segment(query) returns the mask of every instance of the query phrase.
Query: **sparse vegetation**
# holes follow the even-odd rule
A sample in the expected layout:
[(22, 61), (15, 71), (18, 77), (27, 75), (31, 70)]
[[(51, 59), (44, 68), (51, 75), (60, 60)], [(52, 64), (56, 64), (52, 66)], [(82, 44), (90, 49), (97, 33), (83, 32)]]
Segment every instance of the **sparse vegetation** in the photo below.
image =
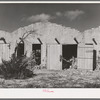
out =
[(16, 57), (14, 53), (11, 58), (12, 59), (8, 61), (2, 60), (2, 64), (0, 66), (0, 73), (3, 78), (8, 79), (21, 79), (26, 78), (34, 76), (33, 75), (32, 67), (36, 66), (35, 65), (35, 61), (33, 57), (32, 56), (28, 58), (25, 56), (25, 55), (19, 58)]
[(81, 70), (75, 69), (71, 69), (59, 71), (49, 70), (43, 69), (39, 70), (41, 69), (35, 69), (34, 72), (35, 76), (30, 78), (22, 79), (0, 79), (0, 88), (100, 88), (100, 72), (98, 71), (93, 71), (95, 72), (91, 71)]
[(12, 55), (11, 59), (8, 61), (2, 60), (2, 64), (0, 66), (0, 77), (7, 79), (22, 79), (30, 77), (34, 76), (33, 75), (33, 69), (35, 66), (36, 65), (35, 58), (34, 54), (32, 53), (30, 57), (26, 57), (26, 53), (24, 56), (24, 52), (18, 55), (15, 54), (18, 54), (18, 50), (20, 46), (20, 43), (24, 43), (24, 39), (28, 37), (32, 32), (35, 32), (33, 31), (28, 31), (30, 32), (25, 32), (22, 37), (18, 38), (20, 39), (19, 43), (16, 44), (15, 50), (13, 54)]

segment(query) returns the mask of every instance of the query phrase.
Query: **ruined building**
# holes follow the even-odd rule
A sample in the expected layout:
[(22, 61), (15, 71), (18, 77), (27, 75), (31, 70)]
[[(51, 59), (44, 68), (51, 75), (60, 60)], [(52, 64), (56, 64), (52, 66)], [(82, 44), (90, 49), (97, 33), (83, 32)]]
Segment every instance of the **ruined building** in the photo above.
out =
[[(17, 52), (17, 56), (19, 56), (26, 53), (26, 54), (28, 57), (30, 56), (32, 52), (37, 52), (39, 53), (38, 58), (39, 56), (40, 61), (37, 62), (38, 65), (41, 65), (41, 67), (46, 66), (47, 69), (54, 70), (60, 70), (64, 69), (64, 65), (66, 64), (66, 59), (67, 61), (73, 57), (77, 59), (77, 68), (84, 69), (95, 70), (97, 65), (98, 55), (98, 53), (100, 49), (100, 40), (99, 42), (100, 37), (99, 33), (100, 31), (100, 27), (93, 29), (87, 30), (83, 32), (80, 32), (74, 29), (53, 23), (47, 22), (37, 22), (39, 23), (32, 24), (28, 26), (22, 27), (18, 29), (11, 33), (0, 31), (0, 59), (2, 59), (9, 60), (11, 56), (14, 52), (16, 46), (19, 41), (21, 41)], [(22, 42), (21, 39), (24, 35), (25, 38)], [(69, 69), (69, 66), (68, 67)]]

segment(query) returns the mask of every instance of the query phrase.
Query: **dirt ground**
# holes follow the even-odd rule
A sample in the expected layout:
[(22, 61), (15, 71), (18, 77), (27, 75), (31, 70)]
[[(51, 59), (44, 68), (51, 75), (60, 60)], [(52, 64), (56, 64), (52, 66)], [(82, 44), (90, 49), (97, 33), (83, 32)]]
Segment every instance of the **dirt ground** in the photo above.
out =
[(1, 78), (0, 81), (0, 88), (99, 88), (100, 86), (100, 71), (93, 71), (81, 70), (71, 69), (59, 71), (49, 70), (51, 71), (44, 69), (42, 70), (36, 70), (34, 71), (35, 75), (31, 78), (27, 79), (20, 79), (6, 80)]

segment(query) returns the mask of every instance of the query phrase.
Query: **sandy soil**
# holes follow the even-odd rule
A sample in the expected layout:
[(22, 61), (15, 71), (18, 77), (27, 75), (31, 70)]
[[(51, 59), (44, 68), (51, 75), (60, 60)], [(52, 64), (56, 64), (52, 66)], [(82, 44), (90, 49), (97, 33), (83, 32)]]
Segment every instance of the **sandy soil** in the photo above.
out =
[(99, 88), (100, 86), (100, 71), (93, 71), (81, 70), (71, 69), (59, 71), (55, 71), (51, 70), (51, 71), (45, 69), (43, 70), (35, 70), (34, 73), (37, 74), (33, 77), (28, 79), (16, 79), (10, 80), (0, 79), (0, 88), (85, 88), (83, 87), (88, 88)]

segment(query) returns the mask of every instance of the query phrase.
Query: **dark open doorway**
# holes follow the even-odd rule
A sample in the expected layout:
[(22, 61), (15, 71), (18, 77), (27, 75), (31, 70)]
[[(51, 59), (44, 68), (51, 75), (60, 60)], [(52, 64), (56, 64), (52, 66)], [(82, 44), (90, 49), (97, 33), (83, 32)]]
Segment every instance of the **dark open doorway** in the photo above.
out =
[(68, 61), (73, 57), (76, 58), (77, 56), (77, 45), (75, 44), (73, 45), (62, 45), (62, 54), (63, 58), (62, 63), (62, 69), (66, 69), (70, 68), (71, 63), (69, 62), (65, 62)]
[(96, 50), (93, 50), (93, 70), (95, 70), (97, 65), (96, 64)]
[(32, 50), (35, 56), (36, 64), (39, 65), (41, 64), (41, 44), (32, 44)]
[(18, 44), (17, 52), (17, 56), (18, 58), (23, 56), (24, 54), (24, 42), (23, 41)]

